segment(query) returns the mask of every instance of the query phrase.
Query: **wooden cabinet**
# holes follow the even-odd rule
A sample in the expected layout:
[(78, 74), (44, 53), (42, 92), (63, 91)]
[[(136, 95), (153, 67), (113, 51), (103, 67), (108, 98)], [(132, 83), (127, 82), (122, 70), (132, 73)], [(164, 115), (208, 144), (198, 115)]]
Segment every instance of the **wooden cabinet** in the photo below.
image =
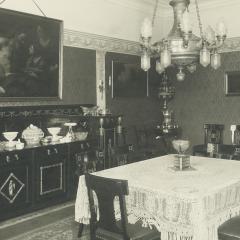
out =
[(69, 166), (69, 184), (70, 182), (69, 189), (69, 196), (75, 198), (78, 185), (79, 176), (84, 174), (88, 172), (93, 172), (101, 170), (105, 169), (104, 168), (104, 160), (102, 152), (97, 149), (95, 141), (83, 141), (81, 142), (77, 142), (73, 143), (68, 147), (70, 147)]
[(94, 133), (96, 139), (96, 143), (95, 145), (97, 149), (97, 157), (99, 157), (99, 161), (103, 160), (103, 167), (104, 169), (109, 168), (111, 167), (111, 163), (110, 154), (111, 148), (117, 146), (125, 144), (125, 136), (122, 125), (122, 116), (117, 116), (107, 115), (105, 116), (100, 116), (93, 118), (89, 119), (89, 123), (91, 131), (90, 132)]
[[(66, 201), (75, 197), (79, 176), (87, 172), (91, 172), (100, 170), (111, 167), (110, 158), (110, 153), (111, 147), (125, 143), (121, 122), (122, 117), (118, 115), (106, 115), (96, 116), (90, 111), (93, 105), (86, 104), (84, 105), (71, 105), (15, 107), (11, 107), (1, 110), (0, 119), (0, 128), (1, 132), (8, 131), (18, 131), (20, 137), (23, 130), (31, 124), (38, 126), (48, 135), (47, 128), (53, 126), (58, 126), (62, 127), (62, 131), (60, 135), (65, 136), (67, 132), (64, 122), (77, 122), (74, 132), (88, 131), (88, 139), (85, 141), (79, 141), (67, 143), (60, 143), (53, 145), (26, 146), (23, 150), (19, 150), (7, 151), (0, 148), (0, 209), (1, 207), (0, 221), (24, 213), (49, 206), (61, 201), (62, 202)], [(82, 107), (89, 108), (89, 116), (84, 113)], [(6, 140), (0, 135), (1, 142)]]
[(36, 202), (41, 202), (44, 206), (45, 202), (50, 202), (52, 201), (54, 202), (60, 201), (67, 196), (66, 181), (66, 173), (67, 165), (68, 149), (66, 144), (61, 144), (53, 146), (48, 146), (36, 149), (34, 152), (35, 174), (35, 186), (34, 186), (36, 197)]
[(0, 220), (8, 218), (21, 213), (27, 210), (31, 207), (32, 203), (32, 160), (30, 151), (21, 151), (23, 152), (16, 151), (11, 152), (5, 152), (0, 154), (0, 207), (1, 209)]

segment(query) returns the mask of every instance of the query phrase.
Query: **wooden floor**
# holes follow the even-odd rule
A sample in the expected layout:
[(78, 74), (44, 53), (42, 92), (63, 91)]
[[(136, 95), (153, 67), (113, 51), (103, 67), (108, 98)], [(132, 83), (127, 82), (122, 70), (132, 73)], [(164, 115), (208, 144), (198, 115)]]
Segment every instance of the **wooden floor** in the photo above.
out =
[[(29, 214), (16, 218), (6, 221), (0, 223), (0, 240), (23, 240), (27, 239), (31, 240), (37, 239), (42, 240), (46, 240), (46, 234), (50, 234), (51, 231), (51, 236), (55, 236), (48, 239), (56, 240), (54, 239), (75, 240), (79, 238), (77, 238), (78, 224), (74, 220), (74, 202), (69, 202), (64, 204), (63, 204), (49, 208)], [(63, 234), (58, 229), (61, 228), (61, 224), (64, 224), (64, 228), (61, 229)], [(65, 234), (69, 235), (67, 237), (61, 236)], [(81, 239), (87, 239), (86, 237)], [(56, 231), (56, 234), (53, 232)]]

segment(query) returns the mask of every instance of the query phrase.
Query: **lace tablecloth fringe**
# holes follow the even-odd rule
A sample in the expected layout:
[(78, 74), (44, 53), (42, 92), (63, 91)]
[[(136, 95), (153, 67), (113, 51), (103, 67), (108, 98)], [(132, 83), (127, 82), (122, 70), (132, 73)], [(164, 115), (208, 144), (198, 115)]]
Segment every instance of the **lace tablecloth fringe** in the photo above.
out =
[[(158, 214), (156, 214), (156, 209), (152, 208), (155, 204), (154, 199), (158, 198), (157, 194), (152, 193), (152, 197), (148, 197), (148, 202), (145, 202), (146, 199), (143, 196), (144, 192), (141, 188), (141, 193), (135, 201), (133, 207), (132, 203), (132, 199), (128, 199), (127, 203), (128, 215), (128, 219), (129, 223), (133, 224), (140, 220), (142, 221), (144, 227), (148, 227), (152, 228), (154, 225), (160, 233), (161, 231), (161, 239), (172, 240), (191, 240), (193, 235), (192, 226), (190, 225), (179, 224), (178, 222), (172, 224), (167, 221), (163, 221), (163, 219), (158, 218)], [(80, 177), (78, 191), (77, 196), (78, 202), (75, 206), (75, 221), (85, 224), (89, 224), (90, 214), (88, 201), (87, 190), (84, 177)], [(115, 211), (116, 219), (120, 219), (120, 214), (119, 205), (116, 200)], [(138, 192), (138, 189), (134, 188), (135, 189), (131, 189), (131, 192)], [(145, 192), (146, 196), (151, 196), (150, 192)]]
[(207, 226), (208, 236), (207, 240), (218, 240), (218, 229), (220, 225), (221, 225), (228, 220), (236, 216), (239, 216), (240, 214), (240, 206), (235, 206), (237, 207), (230, 208), (227, 210), (223, 212), (218, 214), (218, 215), (213, 217), (209, 217)]

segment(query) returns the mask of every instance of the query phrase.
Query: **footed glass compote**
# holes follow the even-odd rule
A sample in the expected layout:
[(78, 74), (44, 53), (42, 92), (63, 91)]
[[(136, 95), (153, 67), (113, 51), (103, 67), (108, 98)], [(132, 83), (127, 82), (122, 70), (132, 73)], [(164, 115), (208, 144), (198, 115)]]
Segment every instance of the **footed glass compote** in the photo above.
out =
[(49, 133), (52, 135), (52, 141), (58, 141), (59, 139), (58, 135), (61, 129), (60, 127), (51, 127), (47, 128)]
[(7, 147), (11, 148), (15, 146), (15, 142), (13, 141), (17, 136), (18, 132), (3, 132), (3, 136), (9, 141), (6, 143), (6, 147)]
[(174, 148), (178, 153), (175, 157), (174, 164), (174, 168), (176, 168), (180, 170), (182, 170), (190, 167), (190, 157), (186, 152), (188, 149), (190, 144), (189, 140), (184, 140), (181, 139), (177, 140), (173, 140), (172, 143)]
[(63, 125), (68, 127), (68, 131), (66, 135), (66, 138), (70, 141), (74, 139), (75, 137), (74, 133), (72, 128), (78, 124), (73, 122), (70, 122), (66, 123)]

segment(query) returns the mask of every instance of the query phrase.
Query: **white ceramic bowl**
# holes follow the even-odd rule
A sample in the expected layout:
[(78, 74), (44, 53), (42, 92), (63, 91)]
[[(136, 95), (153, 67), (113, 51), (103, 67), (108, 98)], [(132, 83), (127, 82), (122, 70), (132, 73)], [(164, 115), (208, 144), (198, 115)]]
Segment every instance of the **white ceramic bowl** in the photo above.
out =
[(59, 127), (51, 127), (47, 128), (48, 132), (53, 136), (57, 136), (60, 132), (61, 128)]
[(9, 141), (10, 141), (14, 140), (17, 136), (18, 132), (3, 132), (3, 136)]
[(81, 141), (86, 139), (88, 134), (88, 132), (76, 132), (74, 133), (76, 140), (77, 140)]
[(183, 153), (188, 149), (190, 144), (189, 140), (173, 140), (172, 143), (175, 150), (179, 153)]

